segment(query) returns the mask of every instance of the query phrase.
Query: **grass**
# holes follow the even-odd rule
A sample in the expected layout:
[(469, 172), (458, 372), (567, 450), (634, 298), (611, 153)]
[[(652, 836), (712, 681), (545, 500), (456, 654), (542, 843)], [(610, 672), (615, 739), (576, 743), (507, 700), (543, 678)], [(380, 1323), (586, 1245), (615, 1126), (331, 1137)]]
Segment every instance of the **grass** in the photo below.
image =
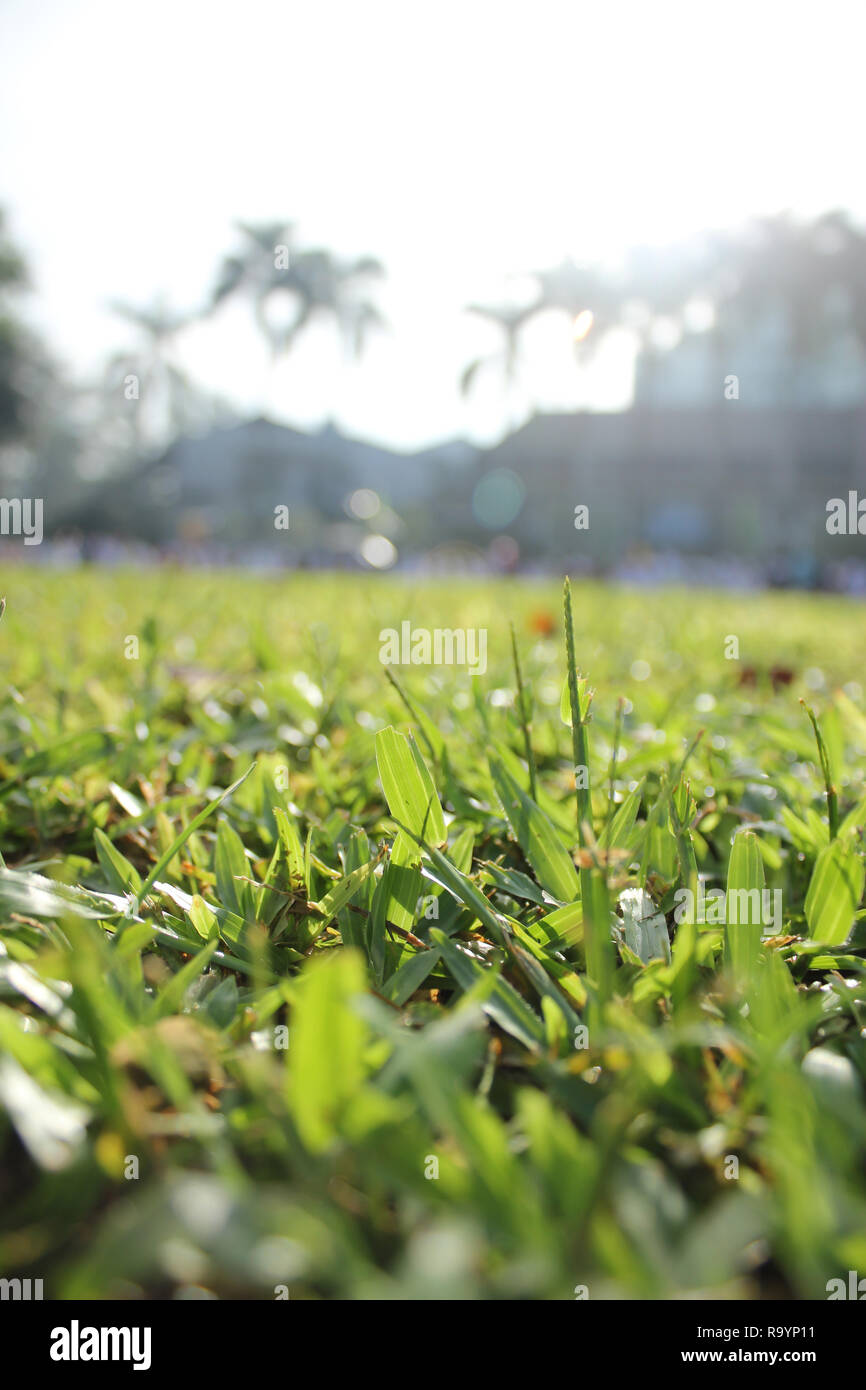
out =
[[(80, 572), (72, 576), (12, 570), (0, 633), (0, 849), (0, 1273), (44, 1279), (47, 1297), (435, 1298), (826, 1297), (826, 1281), (866, 1269), (866, 931), (862, 919), (866, 730), (861, 609), (851, 601), (812, 597), (623, 592), (582, 584), (572, 594), (574, 663), (557, 586), (537, 583), (407, 584), (390, 579)], [(445, 667), (381, 667), (379, 630), (412, 626), (488, 629), (488, 670), (482, 677)], [(700, 887), (749, 903), (744, 921), (700, 921), (677, 894)], [(780, 893), (779, 921), (761, 925), (750, 892)]]

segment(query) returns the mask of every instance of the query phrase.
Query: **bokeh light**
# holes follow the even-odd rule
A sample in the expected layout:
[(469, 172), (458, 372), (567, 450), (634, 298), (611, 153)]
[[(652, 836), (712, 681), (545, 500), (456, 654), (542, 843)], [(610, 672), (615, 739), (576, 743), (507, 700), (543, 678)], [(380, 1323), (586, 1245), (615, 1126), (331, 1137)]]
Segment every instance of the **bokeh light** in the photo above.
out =
[(477, 522), (486, 529), (499, 531), (510, 525), (521, 512), (525, 500), (526, 490), (523, 481), (512, 471), (504, 469), (493, 469), (481, 477), (474, 490), (472, 500), (472, 511)]

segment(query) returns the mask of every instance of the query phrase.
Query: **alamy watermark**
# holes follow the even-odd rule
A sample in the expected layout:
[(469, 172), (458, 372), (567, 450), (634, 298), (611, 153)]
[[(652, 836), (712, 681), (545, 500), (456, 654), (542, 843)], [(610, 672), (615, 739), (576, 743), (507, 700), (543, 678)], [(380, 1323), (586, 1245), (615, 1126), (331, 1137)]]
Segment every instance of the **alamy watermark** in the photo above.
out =
[(51, 1332), (50, 1358), (54, 1361), (118, 1361), (131, 1362), (134, 1371), (147, 1370), (151, 1367), (152, 1328), (148, 1327), (132, 1327), (80, 1326), (78, 1319), (72, 1319), (70, 1326), (56, 1326)]
[(39, 545), (43, 539), (43, 498), (0, 498), (0, 536), (23, 536), (25, 545)]
[(845, 1300), (862, 1301), (866, 1300), (866, 1278), (860, 1278), (857, 1271), (848, 1270), (847, 1285), (845, 1279), (839, 1277), (828, 1280), (825, 1286), (828, 1301)]
[(825, 526), (827, 533), (831, 535), (866, 535), (866, 498), (861, 499), (855, 490), (850, 490), (847, 499), (833, 498), (826, 503), (827, 516)]
[(0, 1301), (40, 1301), (44, 1298), (43, 1289), (43, 1279), (0, 1278)]
[(384, 665), (445, 665), (466, 666), (472, 675), (483, 675), (487, 668), (487, 629), (439, 629), (413, 628), (411, 622), (403, 621), (399, 632), (392, 628), (381, 630), (379, 636), (380, 645), (379, 660)]
[(739, 889), (727, 891), (722, 889), (706, 889), (699, 878), (697, 894), (686, 888), (679, 888), (674, 895), (674, 919), (678, 925), (686, 920), (705, 925), (760, 925), (773, 928), (778, 935), (782, 925), (782, 893), (780, 889)]

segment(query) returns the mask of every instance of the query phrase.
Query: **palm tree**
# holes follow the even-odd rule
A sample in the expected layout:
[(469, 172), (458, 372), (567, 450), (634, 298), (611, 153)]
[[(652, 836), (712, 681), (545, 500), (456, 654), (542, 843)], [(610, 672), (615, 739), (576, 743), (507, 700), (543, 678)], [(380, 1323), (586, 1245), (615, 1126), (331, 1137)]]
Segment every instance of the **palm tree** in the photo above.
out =
[(465, 395), (474, 388), (482, 369), (494, 368), (502, 372), (506, 391), (512, 390), (519, 376), (521, 335), (528, 324), (540, 313), (552, 311), (565, 311), (572, 321), (574, 350), (578, 363), (582, 365), (594, 354), (604, 336), (618, 321), (619, 301), (611, 282), (599, 272), (579, 266), (567, 258), (556, 267), (530, 273), (537, 287), (531, 302), (521, 305), (510, 303), (495, 306), (477, 304), (468, 306), (466, 311), (480, 316), (497, 327), (504, 337), (503, 349), (474, 359), (464, 370), (460, 378), (461, 390)]
[(461, 375), (460, 390), (465, 396), (472, 390), (481, 371), (490, 367), (501, 370), (506, 391), (510, 391), (517, 381), (519, 361), (519, 335), (525, 324), (536, 311), (538, 305), (534, 303), (523, 307), (506, 304), (495, 306), (476, 304), (467, 306), (467, 311), (494, 325), (504, 338), (502, 349), (479, 357), (470, 362)]
[(594, 349), (605, 334), (617, 326), (620, 302), (613, 279), (596, 269), (579, 265), (567, 257), (557, 266), (532, 273), (539, 286), (539, 296), (534, 309), (536, 313), (548, 310), (563, 310), (576, 322), (582, 314), (591, 313), (593, 334), (591, 339), (587, 333), (578, 338), (577, 343), (586, 343), (588, 351)]
[(148, 307), (140, 307), (121, 302), (112, 303), (112, 310), (136, 330), (139, 338), (138, 346), (114, 354), (107, 363), (105, 376), (106, 386), (114, 396), (119, 389), (129, 404), (129, 435), (136, 453), (143, 447), (158, 446), (187, 429), (201, 419), (206, 398), (194, 387), (173, 356), (178, 336), (190, 323), (190, 316), (170, 310), (164, 302), (158, 301)]
[[(229, 298), (241, 296), (252, 301), (255, 318), (274, 358), (290, 350), (303, 332), (316, 318), (327, 317), (335, 324), (348, 351), (360, 357), (371, 329), (382, 325), (384, 321), (370, 293), (370, 282), (383, 277), (383, 266), (371, 256), (342, 260), (324, 248), (297, 249), (293, 224), (279, 223), (254, 225), (238, 223), (243, 240), (239, 251), (225, 258), (206, 312), (212, 312)], [(285, 297), (294, 311), (288, 324), (277, 324), (269, 314), (276, 302)]]

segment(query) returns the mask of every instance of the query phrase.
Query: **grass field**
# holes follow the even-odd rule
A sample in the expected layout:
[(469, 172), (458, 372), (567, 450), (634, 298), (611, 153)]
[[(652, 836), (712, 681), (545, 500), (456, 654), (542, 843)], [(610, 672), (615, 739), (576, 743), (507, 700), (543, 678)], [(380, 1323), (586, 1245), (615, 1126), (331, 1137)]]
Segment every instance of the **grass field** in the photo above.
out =
[[(4, 580), (8, 608), (0, 624), (0, 1173), (0, 1274), (44, 1279), (46, 1297), (449, 1298), (817, 1297), (852, 1268), (866, 1275), (866, 928), (863, 923), (866, 726), (863, 607), (824, 597), (623, 592), (581, 583), (572, 590), (575, 664), (569, 675), (561, 587), (545, 583), (407, 583), (385, 578), (168, 573), (46, 573), (14, 568)], [(482, 676), (447, 666), (382, 667), (380, 631), (414, 627), (487, 630), (487, 668)], [(524, 691), (518, 698), (510, 626), (513, 622)], [(701, 922), (702, 890), (718, 892)], [(755, 903), (780, 905), (771, 923)]]

